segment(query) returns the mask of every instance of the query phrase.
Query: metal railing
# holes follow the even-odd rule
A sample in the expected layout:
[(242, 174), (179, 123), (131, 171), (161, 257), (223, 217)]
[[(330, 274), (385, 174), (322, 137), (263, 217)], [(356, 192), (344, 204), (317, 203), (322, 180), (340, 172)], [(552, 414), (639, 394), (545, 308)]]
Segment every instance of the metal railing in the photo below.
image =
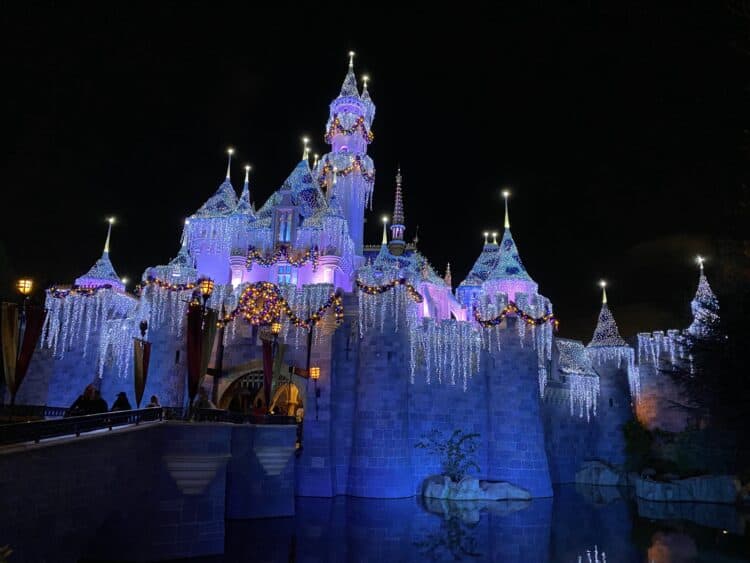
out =
[(296, 424), (296, 420), (294, 416), (271, 415), (262, 415), (246, 414), (230, 411), (218, 409), (197, 409), (194, 414), (193, 420), (200, 422), (224, 422), (238, 424), (294, 425)]
[(144, 408), (146, 409), (120, 411), (50, 420), (41, 420), (0, 426), (0, 445), (7, 445), (28, 442), (39, 442), (44, 439), (66, 436), (79, 436), (83, 433), (129, 425), (137, 425), (143, 422), (151, 422), (163, 419), (163, 412), (161, 408)]
[(68, 413), (69, 409), (65, 407), (59, 407), (43, 405), (0, 405), (0, 423), (17, 421), (22, 420), (37, 420), (49, 418), (60, 418), (65, 417)]

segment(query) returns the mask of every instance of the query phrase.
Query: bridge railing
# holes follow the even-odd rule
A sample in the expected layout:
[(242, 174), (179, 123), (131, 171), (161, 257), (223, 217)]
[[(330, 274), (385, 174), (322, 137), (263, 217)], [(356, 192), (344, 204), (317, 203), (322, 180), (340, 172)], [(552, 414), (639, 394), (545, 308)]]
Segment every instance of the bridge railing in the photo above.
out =
[(150, 422), (162, 420), (163, 412), (161, 408), (146, 408), (144, 409), (120, 411), (56, 419), (34, 421), (22, 423), (0, 425), (0, 445), (7, 445), (28, 442), (39, 442), (44, 439), (65, 436), (79, 436), (83, 433), (129, 425), (137, 425), (143, 422)]
[(67, 416), (69, 409), (66, 407), (60, 407), (44, 405), (0, 405), (0, 425), (4, 422), (10, 422), (22, 420), (26, 421), (31, 420), (37, 420), (51, 418), (61, 418)]

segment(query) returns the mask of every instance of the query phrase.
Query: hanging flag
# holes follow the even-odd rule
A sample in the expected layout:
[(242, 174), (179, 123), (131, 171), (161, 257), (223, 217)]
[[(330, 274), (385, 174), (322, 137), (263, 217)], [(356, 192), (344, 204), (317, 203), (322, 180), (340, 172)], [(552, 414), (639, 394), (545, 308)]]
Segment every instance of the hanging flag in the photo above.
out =
[(40, 306), (26, 305), (24, 313), (23, 322), (19, 323), (18, 306), (13, 303), (2, 303), (0, 335), (5, 379), (11, 398), (11, 405), (15, 404), (15, 398), (28, 370), (30, 362), (39, 340), (46, 316), (46, 310)]
[(149, 365), (151, 347), (151, 343), (141, 339), (134, 338), (134, 374), (135, 396), (137, 408), (140, 408), (141, 403), (146, 384)]
[(2, 302), (0, 312), (0, 352), (2, 355), (2, 365), (6, 385), (12, 396), (15, 385), (15, 378), (19, 337), (18, 309), (17, 304), (12, 303)]
[(202, 307), (198, 304), (191, 304), (188, 311), (187, 344), (188, 388), (188, 395), (191, 406), (207, 371), (208, 365), (213, 348), (217, 325), (217, 315), (216, 311)]

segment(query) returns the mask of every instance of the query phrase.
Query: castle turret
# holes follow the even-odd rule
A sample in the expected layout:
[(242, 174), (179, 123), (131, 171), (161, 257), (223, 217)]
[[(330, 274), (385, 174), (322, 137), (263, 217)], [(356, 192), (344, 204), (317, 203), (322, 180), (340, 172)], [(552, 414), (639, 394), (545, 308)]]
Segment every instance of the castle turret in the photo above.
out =
[(508, 202), (509, 192), (504, 190), (503, 195), (505, 202), (505, 211), (504, 232), (499, 251), (498, 262), (486, 281), (483, 285), (485, 292), (490, 295), (498, 293), (505, 293), (510, 300), (517, 300), (516, 294), (523, 294), (532, 295), (538, 293), (538, 285), (527, 272), (522, 262), (514, 240), (511, 233), (508, 209)]
[(389, 248), (392, 254), (398, 256), (402, 255), (406, 246), (404, 239), (405, 221), (402, 196), (402, 178), (399, 166), (396, 177), (396, 186), (394, 208), (392, 224), (390, 228), (391, 232), (391, 241), (389, 244)]
[(691, 302), (691, 308), (693, 315), (693, 321), (687, 330), (693, 337), (700, 338), (712, 338), (717, 336), (719, 332), (720, 317), (719, 316), (719, 303), (717, 297), (713, 292), (705, 275), (704, 268), (704, 258), (700, 257), (696, 258), (700, 268), (699, 281), (695, 296)]
[(196, 260), (198, 272), (202, 275), (210, 276), (217, 284), (227, 284), (230, 280), (228, 258), (232, 247), (236, 242), (239, 223), (233, 215), (238, 203), (237, 196), (230, 179), (231, 159), (234, 152), (231, 148), (227, 150), (228, 158), (226, 176), (214, 194), (191, 216), (188, 231), (188, 251)]
[(481, 252), (467, 276), (459, 285), (457, 289), (457, 297), (460, 303), (469, 310), (473, 304), (482, 290), (483, 284), (494, 270), (497, 265), (499, 257), (499, 247), (496, 241), (493, 242), (489, 240), (490, 232), (484, 232), (484, 244)]
[(600, 394), (598, 400), (598, 409), (597, 432), (593, 452), (594, 456), (617, 466), (625, 462), (625, 445), (622, 425), (633, 418), (635, 406), (640, 389), (638, 369), (635, 365), (635, 355), (633, 350), (620, 335), (617, 324), (609, 308), (606, 290), (606, 282), (601, 281), (602, 301), (597, 324), (591, 342), (587, 345), (586, 352), (600, 378)]
[(375, 106), (366, 89), (360, 97), (353, 67), (353, 59), (354, 53), (350, 53), (349, 67), (339, 95), (331, 103), (325, 138), (326, 142), (331, 145), (331, 151), (318, 161), (314, 176), (321, 187), (326, 189), (328, 197), (335, 191), (349, 227), (349, 232), (357, 255), (362, 255), (364, 230), (364, 209), (371, 201), (374, 184), (374, 166), (371, 158), (367, 156), (367, 146), (373, 139), (371, 127), (375, 112)]
[(112, 225), (114, 224), (115, 219), (111, 216), (108, 220), (108, 230), (102, 255), (90, 269), (83, 275), (75, 280), (75, 285), (79, 287), (94, 288), (109, 286), (119, 291), (124, 291), (125, 287), (120, 278), (114, 269), (109, 256)]

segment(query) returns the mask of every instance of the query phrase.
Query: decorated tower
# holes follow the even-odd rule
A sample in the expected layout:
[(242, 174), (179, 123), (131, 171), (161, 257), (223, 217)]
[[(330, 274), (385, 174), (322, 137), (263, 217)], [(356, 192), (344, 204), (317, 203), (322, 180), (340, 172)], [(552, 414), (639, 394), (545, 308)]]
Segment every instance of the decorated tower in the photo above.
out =
[(606, 282), (601, 280), (602, 302), (597, 324), (591, 341), (587, 346), (586, 350), (594, 368), (599, 375), (599, 386), (597, 431), (593, 453), (595, 457), (616, 465), (625, 463), (625, 445), (622, 425), (632, 419), (640, 390), (639, 371), (635, 364), (635, 352), (620, 335), (617, 324), (609, 308), (606, 290)]
[(399, 166), (396, 177), (396, 186), (394, 207), (393, 216), (391, 227), (391, 240), (389, 247), (391, 254), (398, 256), (402, 255), (406, 246), (404, 239), (405, 221), (402, 196), (402, 178)]
[(529, 275), (522, 262), (515, 242), (511, 234), (508, 207), (509, 191), (503, 191), (505, 206), (504, 233), (500, 244), (498, 262), (486, 281), (483, 285), (486, 293), (490, 294), (503, 293), (507, 295), (509, 300), (518, 300), (517, 294), (534, 295), (538, 290), (538, 285)]
[(697, 260), (700, 270), (699, 281), (695, 296), (691, 302), (691, 308), (693, 315), (693, 321), (687, 330), (688, 333), (695, 338), (702, 339), (709, 339), (717, 337), (720, 332), (719, 302), (716, 296), (713, 292), (705, 275), (704, 268), (705, 259), (699, 256)]
[(218, 284), (225, 284), (230, 282), (230, 270), (227, 263), (229, 254), (236, 239), (237, 221), (233, 214), (238, 202), (236, 193), (231, 183), (230, 175), (231, 165), (231, 158), (234, 151), (230, 148), (227, 152), (228, 158), (226, 176), (214, 194), (191, 216), (187, 229), (188, 251), (195, 258), (198, 272), (211, 278)]
[(497, 265), (499, 257), (499, 247), (496, 240), (492, 241), (489, 240), (490, 232), (484, 232), (484, 244), (481, 252), (466, 278), (459, 285), (456, 292), (459, 302), (470, 311), (473, 304), (482, 290), (482, 285), (486, 281)]
[(329, 117), (326, 128), (325, 139), (332, 149), (318, 161), (314, 175), (320, 186), (326, 190), (328, 199), (335, 193), (348, 224), (349, 232), (357, 255), (362, 256), (364, 229), (364, 209), (371, 201), (374, 185), (374, 165), (372, 160), (367, 154), (367, 146), (373, 139), (371, 128), (375, 113), (375, 106), (370, 97), (366, 81), (362, 94), (359, 93), (353, 66), (354, 53), (350, 52), (349, 67), (339, 95), (331, 102)]
[(118, 291), (124, 291), (124, 285), (114, 269), (109, 256), (112, 225), (116, 222), (112, 216), (108, 220), (108, 230), (102, 255), (96, 262), (89, 271), (75, 280), (75, 285), (82, 288), (94, 289), (102, 287), (109, 286)]

